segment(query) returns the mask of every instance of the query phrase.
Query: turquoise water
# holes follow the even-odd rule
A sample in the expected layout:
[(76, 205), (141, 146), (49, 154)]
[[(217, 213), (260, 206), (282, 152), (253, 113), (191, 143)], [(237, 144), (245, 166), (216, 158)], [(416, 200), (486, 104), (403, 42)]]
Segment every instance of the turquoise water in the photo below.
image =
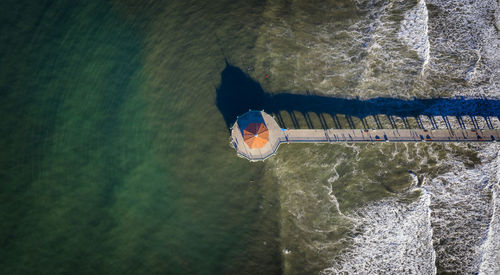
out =
[[(79, 3), (67, 1), (3, 1), (1, 5), (1, 85), (0, 194), (1, 229), (0, 272), (4, 274), (50, 274), (73, 273), (96, 274), (206, 274), (273, 272), (280, 270), (278, 239), (277, 205), (264, 167), (235, 157), (223, 119), (215, 107), (215, 88), (225, 61), (213, 34), (233, 32), (240, 38), (248, 36), (238, 22), (224, 21), (254, 3), (244, 4), (239, 10), (229, 1), (206, 6), (183, 2), (149, 3), (90, 1)], [(243, 50), (253, 38), (248, 37), (226, 45), (234, 51)]]

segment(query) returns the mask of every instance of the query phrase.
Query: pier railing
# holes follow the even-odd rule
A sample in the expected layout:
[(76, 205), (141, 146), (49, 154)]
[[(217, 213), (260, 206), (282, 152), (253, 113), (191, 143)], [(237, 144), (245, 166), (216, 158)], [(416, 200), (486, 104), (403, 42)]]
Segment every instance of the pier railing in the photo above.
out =
[(270, 115), (263, 112), (262, 113), (270, 133), (268, 142), (264, 147), (251, 149), (246, 144), (243, 140), (238, 128), (233, 129), (232, 145), (239, 155), (252, 161), (264, 160), (275, 154), (281, 143), (333, 143), (346, 142), (350, 143), (393, 142), (497, 142), (500, 138), (500, 129), (397, 129), (282, 129)]

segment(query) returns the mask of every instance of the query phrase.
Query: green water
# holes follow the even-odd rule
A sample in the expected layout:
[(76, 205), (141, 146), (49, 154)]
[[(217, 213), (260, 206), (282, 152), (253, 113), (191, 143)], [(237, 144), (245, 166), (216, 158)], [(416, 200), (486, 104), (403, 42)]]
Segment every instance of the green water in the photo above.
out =
[[(315, 274), (345, 262), (357, 236), (363, 235), (363, 209), (371, 203), (386, 200), (402, 207), (394, 210), (400, 222), (369, 220), (382, 231), (387, 227), (400, 235), (408, 234), (397, 229), (407, 221), (404, 205), (420, 200), (423, 196), (413, 187), (426, 184), (457, 166), (472, 170), (482, 161), (478, 145), (434, 144), (282, 145), (277, 155), (263, 163), (251, 163), (238, 157), (229, 145), (229, 131), (215, 103), (217, 89), (226, 60), (258, 81), (267, 93), (311, 91), (334, 96), (391, 97), (432, 96), (437, 90), (423, 88), (434, 83), (415, 75), (420, 67), (416, 54), (400, 43), (395, 33), (401, 13), (415, 4), (401, 4), (390, 17), (380, 15), (387, 2), (355, 1), (208, 1), (154, 0), (24, 1), (5, 0), (0, 3), (0, 186), (0, 274)], [(365, 46), (374, 38), (394, 55), (395, 65), (387, 65), (378, 51), (366, 51)], [(438, 251), (455, 246), (435, 242), (426, 245), (438, 252), (437, 266), (441, 271), (458, 270), (439, 266), (449, 259), (463, 259)], [(390, 28), (370, 32), (371, 17), (394, 20)], [(426, 207), (434, 213), (447, 213), (448, 200), (440, 201), (436, 192), (436, 205)], [(436, 236), (447, 236), (448, 223), (441, 227), (439, 216), (432, 225)], [(392, 246), (385, 247), (359, 254), (374, 257), (391, 252)], [(411, 251), (423, 242), (424, 237), (405, 246)], [(482, 235), (470, 235), (468, 228), (461, 230), (476, 240)], [(383, 212), (374, 212), (376, 217), (392, 217)], [(485, 217), (486, 210), (478, 206), (476, 212)], [(394, 260), (404, 258), (395, 249)], [(298, 116), (300, 126), (306, 125), (303, 117)], [(454, 188), (461, 179), (451, 179)], [(312, 120), (314, 126), (320, 125), (318, 118)], [(459, 191), (451, 200), (463, 196)]]
[(215, 91), (225, 61), (220, 47), (234, 55), (244, 52), (253, 44), (252, 25), (258, 26), (259, 22), (247, 23), (247, 18), (260, 11), (260, 3), (224, 1), (196, 5), (186, 1), (143, 2), (125, 1), (8, 1), (1, 2), (0, 91), (2, 98), (0, 105), (0, 212), (2, 224), (0, 228), (0, 274), (236, 274), (277, 273), (281, 268), (279, 241), (279, 210), (272, 173), (262, 164), (253, 164), (236, 157), (229, 145), (229, 136), (222, 117), (215, 107)]

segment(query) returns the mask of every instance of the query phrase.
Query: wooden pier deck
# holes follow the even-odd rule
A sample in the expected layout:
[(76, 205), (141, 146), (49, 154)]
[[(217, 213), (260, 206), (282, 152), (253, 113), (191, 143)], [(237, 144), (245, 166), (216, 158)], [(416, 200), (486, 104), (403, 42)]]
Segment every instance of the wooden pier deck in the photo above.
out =
[(276, 151), (281, 143), (315, 143), (356, 142), (495, 142), (500, 140), (500, 129), (392, 129), (285, 129), (281, 129), (276, 121), (268, 114), (262, 111), (261, 113), (265, 123), (269, 131), (269, 141), (264, 147), (257, 149), (250, 149), (244, 141), (237, 121), (232, 129), (232, 134), (231, 143), (239, 155), (253, 161), (263, 160), (273, 155)]

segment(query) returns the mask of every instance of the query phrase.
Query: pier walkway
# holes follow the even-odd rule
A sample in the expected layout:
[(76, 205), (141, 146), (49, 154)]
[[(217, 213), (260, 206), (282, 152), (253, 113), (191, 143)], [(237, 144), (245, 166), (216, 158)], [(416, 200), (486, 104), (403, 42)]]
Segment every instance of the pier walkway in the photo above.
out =
[[(262, 111), (251, 111), (238, 118), (231, 130), (232, 135), (231, 143), (239, 155), (253, 161), (263, 160), (273, 155), (276, 151), (281, 143), (323, 143), (346, 142), (495, 142), (500, 140), (500, 129), (389, 129), (284, 129), (280, 128), (277, 122), (268, 114)], [(264, 123), (268, 130), (266, 137), (268, 141), (262, 148), (253, 148), (245, 141), (244, 127), (240, 121), (247, 120), (246, 124), (248, 125), (248, 120), (255, 119), (256, 115), (261, 123)]]

